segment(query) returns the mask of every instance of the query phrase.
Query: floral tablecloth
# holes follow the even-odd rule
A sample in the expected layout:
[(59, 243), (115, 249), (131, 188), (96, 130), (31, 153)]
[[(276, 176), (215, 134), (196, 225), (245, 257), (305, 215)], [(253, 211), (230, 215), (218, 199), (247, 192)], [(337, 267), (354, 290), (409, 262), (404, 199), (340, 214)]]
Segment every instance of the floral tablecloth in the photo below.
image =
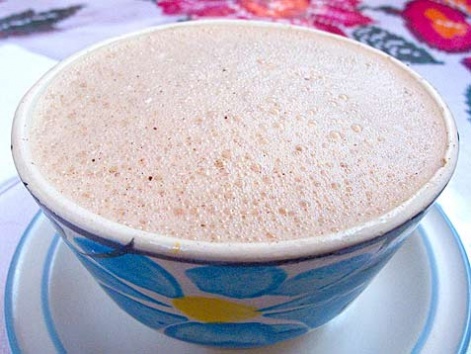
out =
[[(60, 60), (85, 47), (104, 39), (143, 28), (176, 21), (185, 21), (218, 17), (270, 21), (276, 21), (316, 28), (355, 39), (385, 52), (408, 64), (435, 86), (450, 107), (455, 117), (461, 138), (460, 157), (456, 173), (448, 188), (439, 201), (461, 236), (468, 253), (471, 249), (471, 159), (471, 0), (398, 0), (394, 1), (366, 0), (192, 0), (100, 0), (52, 0), (46, 1), (0, 0), (0, 65), (6, 65), (1, 61), (2, 49), (13, 45), (55, 60)], [(19, 77), (24, 67), (10, 63), (6, 70), (13, 74), (6, 77), (0, 76), (0, 97), (4, 97), (13, 83), (15, 75)], [(0, 295), (3, 299), (6, 272), (13, 252), (4, 251), (0, 256)], [(9, 353), (2, 320), (0, 322), (0, 354)], [(9, 125), (12, 118), (11, 113), (0, 106), (0, 121)], [(11, 162), (1, 156), (0, 169), (6, 169)], [(9, 236), (0, 232), (0, 242)], [(3, 317), (3, 302), (0, 302), (1, 317)], [(10, 143), (2, 137), (2, 146)]]

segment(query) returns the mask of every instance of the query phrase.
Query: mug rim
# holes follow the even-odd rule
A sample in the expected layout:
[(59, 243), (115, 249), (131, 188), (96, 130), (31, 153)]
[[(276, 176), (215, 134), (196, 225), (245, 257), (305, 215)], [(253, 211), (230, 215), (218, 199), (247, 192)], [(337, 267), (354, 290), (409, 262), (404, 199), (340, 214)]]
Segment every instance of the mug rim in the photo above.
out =
[[(104, 240), (121, 245), (132, 244), (135, 251), (146, 252), (176, 259), (190, 259), (226, 262), (260, 262), (302, 258), (330, 253), (372, 240), (393, 230), (427, 209), (440, 194), (451, 178), (456, 166), (459, 148), (457, 130), (452, 114), (439, 94), (425, 79), (398, 60), (380, 51), (359, 42), (315, 29), (277, 23), (241, 20), (200, 20), (195, 21), (162, 25), (153, 27), (112, 38), (98, 43), (82, 50), (60, 62), (43, 76), (25, 95), (19, 105), (15, 114), (12, 132), (12, 153), (16, 167), (21, 179), (29, 191), (40, 204), (62, 219), (73, 225)], [(336, 41), (341, 45), (354, 46), (384, 60), (388, 60), (422, 86), (442, 111), (442, 116), (447, 134), (446, 151), (443, 157), (443, 164), (428, 181), (408, 199), (393, 209), (374, 219), (338, 232), (292, 240), (247, 243), (239, 242), (215, 242), (191, 240), (144, 231), (128, 227), (98, 215), (76, 204), (59, 193), (46, 179), (32, 162), (31, 153), (28, 142), (28, 125), (36, 102), (50, 82), (63, 70), (90, 53), (117, 42), (141, 36), (151, 32), (162, 31), (176, 27), (203, 26), (209, 24), (285, 28), (309, 32), (321, 37)]]

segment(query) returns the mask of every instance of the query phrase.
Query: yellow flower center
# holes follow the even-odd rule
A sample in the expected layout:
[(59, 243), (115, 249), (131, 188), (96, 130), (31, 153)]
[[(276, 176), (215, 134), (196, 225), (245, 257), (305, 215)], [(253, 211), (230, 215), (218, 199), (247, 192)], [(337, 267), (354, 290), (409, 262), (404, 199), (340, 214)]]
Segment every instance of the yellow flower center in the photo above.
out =
[(445, 3), (462, 11), (469, 15), (471, 14), (471, 4), (467, 4), (467, 0), (445, 0)]
[(442, 37), (446, 39), (450, 39), (456, 36), (462, 36), (466, 34), (467, 29), (465, 24), (453, 21), (449, 19), (446, 15), (439, 11), (435, 9), (427, 9), (425, 12), (425, 16), (432, 21), (432, 26), (436, 32), (438, 32)]
[(257, 16), (263, 17), (280, 18), (286, 18), (299, 16), (305, 13), (310, 4), (310, 0), (241, 0), (240, 3), (241, 6), (251, 13)]
[(194, 296), (188, 296), (184, 297), (178, 298), (172, 300), (174, 306), (183, 313), (189, 317), (202, 322), (210, 323), (237, 322), (257, 317), (259, 313), (256, 307), (241, 304), (217, 298), (210, 298)]

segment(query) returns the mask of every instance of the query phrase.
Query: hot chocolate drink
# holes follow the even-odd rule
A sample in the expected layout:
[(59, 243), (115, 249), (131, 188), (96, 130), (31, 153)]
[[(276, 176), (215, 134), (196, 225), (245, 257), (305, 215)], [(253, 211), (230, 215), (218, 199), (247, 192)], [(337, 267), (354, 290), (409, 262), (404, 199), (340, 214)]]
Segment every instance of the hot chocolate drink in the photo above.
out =
[(39, 98), (30, 135), (34, 162), (55, 188), (82, 207), (118, 223), (160, 235), (214, 242), (246, 242), (275, 241), (315, 237), (350, 228), (383, 215), (414, 195), (444, 163), (447, 135), (440, 107), (423, 86), (397, 63), (372, 51), (311, 31), (289, 27), (252, 26), (234, 24), (202, 23), (181, 27), (171, 27), (123, 39), (84, 56), (61, 72)]

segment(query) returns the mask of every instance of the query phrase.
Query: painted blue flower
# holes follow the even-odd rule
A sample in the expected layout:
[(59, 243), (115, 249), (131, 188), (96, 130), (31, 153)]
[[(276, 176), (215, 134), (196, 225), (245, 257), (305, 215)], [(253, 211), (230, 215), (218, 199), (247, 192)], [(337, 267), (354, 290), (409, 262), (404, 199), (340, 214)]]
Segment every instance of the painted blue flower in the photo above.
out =
[[(224, 347), (250, 347), (266, 345), (298, 336), (328, 321), (349, 304), (363, 289), (365, 285), (384, 263), (369, 254), (360, 255), (291, 276), (280, 266), (229, 266), (225, 265), (195, 266), (186, 270), (185, 275), (201, 292), (197, 295), (185, 294), (175, 277), (154, 259), (138, 254), (122, 252), (122, 248), (109, 247), (81, 237), (76, 237), (69, 245), (73, 248), (82, 262), (95, 277), (103, 288), (117, 304), (143, 323), (150, 327), (163, 330), (169, 336), (189, 342)], [(276, 299), (279, 304), (263, 308), (257, 308), (243, 304), (240, 299)]]
[(287, 277), (286, 273), (281, 269), (276, 267), (256, 266), (249, 267), (221, 266), (205, 266), (203, 267), (198, 267), (188, 270), (186, 274), (200, 290), (210, 293), (216, 294), (238, 299), (253, 298), (268, 294), (276, 290), (284, 281)]

